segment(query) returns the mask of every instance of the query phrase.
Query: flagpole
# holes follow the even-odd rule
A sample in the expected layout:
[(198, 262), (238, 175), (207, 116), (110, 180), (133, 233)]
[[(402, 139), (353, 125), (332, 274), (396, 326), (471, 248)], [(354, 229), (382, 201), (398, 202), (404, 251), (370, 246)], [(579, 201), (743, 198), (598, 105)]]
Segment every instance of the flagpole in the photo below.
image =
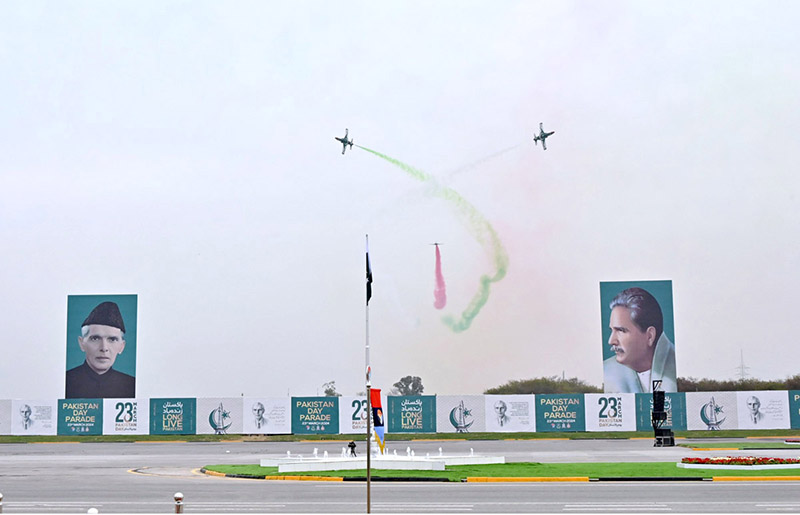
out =
[(365, 319), (366, 337), (365, 351), (366, 367), (366, 386), (367, 408), (366, 441), (367, 445), (366, 468), (366, 485), (367, 489), (366, 493), (367, 497), (366, 512), (371, 514), (371, 499), (370, 495), (371, 483), (371, 421), (372, 417), (371, 400), (371, 379), (369, 333), (369, 300), (371, 296), (371, 285), (372, 279), (368, 251), (368, 235), (366, 235), (366, 274), (367, 295), (365, 309), (366, 315)]

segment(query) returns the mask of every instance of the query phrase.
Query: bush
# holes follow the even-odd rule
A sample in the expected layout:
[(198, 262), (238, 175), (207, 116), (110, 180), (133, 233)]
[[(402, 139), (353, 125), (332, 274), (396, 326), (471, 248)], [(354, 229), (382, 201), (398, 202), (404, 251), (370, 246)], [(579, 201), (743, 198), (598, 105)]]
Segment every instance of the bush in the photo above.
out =
[(503, 385), (485, 390), (484, 394), (546, 394), (569, 393), (602, 393), (602, 389), (588, 384), (577, 378), (561, 379), (556, 376), (522, 380), (512, 380)]

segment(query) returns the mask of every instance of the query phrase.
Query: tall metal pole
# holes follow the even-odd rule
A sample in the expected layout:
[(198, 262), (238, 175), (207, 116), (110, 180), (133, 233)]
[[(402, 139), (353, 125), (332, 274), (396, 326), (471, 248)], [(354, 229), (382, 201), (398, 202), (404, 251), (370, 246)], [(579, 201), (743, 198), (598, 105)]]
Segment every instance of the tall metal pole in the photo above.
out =
[[(372, 416), (371, 401), (371, 378), (369, 334), (369, 292), (366, 303), (366, 341), (365, 348), (366, 370), (366, 386), (367, 408), (366, 441), (366, 450), (367, 454), (366, 459), (366, 475), (367, 497), (366, 512), (371, 514), (371, 430), (371, 420)], [(368, 292), (370, 291), (371, 272), (370, 269), (368, 251), (368, 235), (366, 235), (367, 283)]]
[(367, 407), (368, 411), (367, 426), (367, 437), (366, 435), (367, 443), (366, 475), (367, 493), (367, 507), (366, 512), (371, 514), (371, 497), (370, 493), (371, 487), (371, 419), (372, 415), (371, 410), (370, 392), (371, 388), (369, 382), (366, 389), (367, 397)]

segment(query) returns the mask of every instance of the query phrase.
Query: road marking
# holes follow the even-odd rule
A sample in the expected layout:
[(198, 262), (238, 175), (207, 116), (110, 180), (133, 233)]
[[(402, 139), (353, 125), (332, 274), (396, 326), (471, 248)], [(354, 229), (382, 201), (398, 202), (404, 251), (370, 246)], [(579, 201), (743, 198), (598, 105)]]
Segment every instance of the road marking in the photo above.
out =
[(636, 512), (641, 512), (646, 510), (657, 511), (672, 511), (672, 509), (668, 507), (662, 508), (652, 508), (630, 507), (620, 507), (608, 508), (600, 506), (592, 507), (587, 506), (573, 507), (565, 506), (563, 510), (572, 510), (580, 512), (602, 511), (619, 512), (627, 511)]
[(717, 482), (722, 481), (800, 481), (800, 476), (713, 476), (713, 481)]
[(189, 441), (183, 440), (137, 440), (132, 443), (157, 443), (161, 444), (168, 443), (186, 443)]
[(82, 443), (79, 441), (49, 441), (45, 442), (43, 441), (41, 442), (28, 442), (26, 443), (39, 444), (75, 444)]
[(605, 508), (616, 508), (617, 506), (628, 507), (653, 508), (667, 508), (666, 504), (640, 503), (630, 502), (632, 503), (618, 504), (613, 504), (609, 503), (603, 504), (598, 504), (594, 503), (590, 504), (566, 504), (563, 506), (602, 506)]
[(452, 503), (444, 503), (440, 504), (434, 503), (373, 503), (370, 503), (372, 507), (389, 509), (393, 511), (398, 509), (409, 510), (417, 512), (425, 512), (431, 509), (450, 509), (457, 510), (474, 509), (474, 504), (464, 504), (460, 503), (456, 504)]
[(466, 477), (466, 483), (472, 483), (476, 482), (480, 483), (497, 482), (589, 482), (589, 477)]

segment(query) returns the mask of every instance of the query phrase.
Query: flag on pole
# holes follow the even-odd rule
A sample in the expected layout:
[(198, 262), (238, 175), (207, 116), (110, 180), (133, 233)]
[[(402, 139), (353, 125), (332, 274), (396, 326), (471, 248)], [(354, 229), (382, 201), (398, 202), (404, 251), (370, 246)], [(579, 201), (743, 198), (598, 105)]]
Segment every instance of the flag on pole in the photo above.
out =
[(381, 404), (381, 389), (372, 388), (370, 391), (370, 398), (373, 414), (373, 424), (376, 440), (378, 443), (382, 454), (384, 451), (385, 442), (384, 435), (384, 416)]
[(372, 282), (372, 275), (369, 257), (368, 246), (368, 240), (367, 238), (366, 257), (366, 302), (368, 306), (368, 304), (372, 294), (372, 290), (371, 286)]

